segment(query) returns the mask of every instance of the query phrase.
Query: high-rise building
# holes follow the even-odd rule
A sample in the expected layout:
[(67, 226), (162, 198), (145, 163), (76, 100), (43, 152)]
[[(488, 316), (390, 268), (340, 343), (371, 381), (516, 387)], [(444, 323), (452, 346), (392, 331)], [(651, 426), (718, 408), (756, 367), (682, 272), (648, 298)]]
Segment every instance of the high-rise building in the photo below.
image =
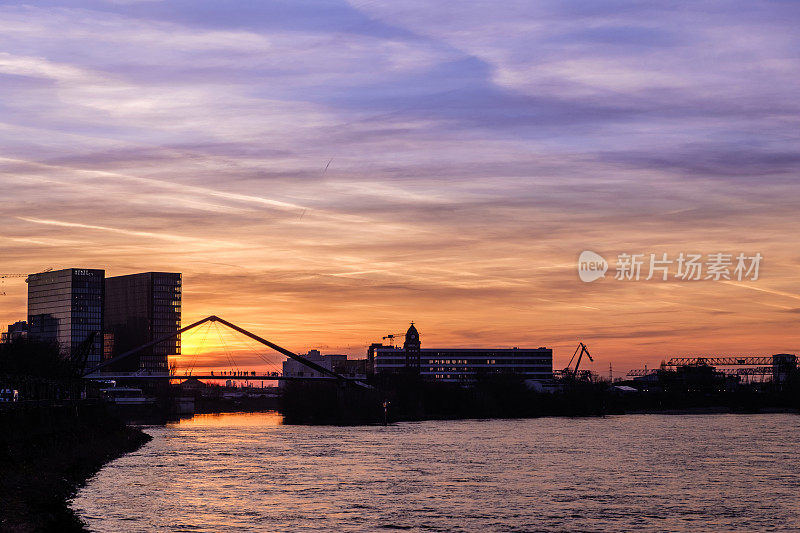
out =
[(87, 366), (89, 368), (100, 363), (103, 351), (103, 314), (104, 270), (71, 268), (62, 270), (32, 274), (28, 276), (28, 337), (34, 340), (57, 343), (62, 354), (71, 355), (92, 333), (96, 334), (88, 353)]
[[(181, 273), (146, 272), (129, 275), (110, 277), (105, 279), (105, 320), (106, 358), (113, 357), (169, 334), (177, 332), (181, 322)], [(180, 335), (134, 354), (114, 365), (114, 371), (131, 371), (168, 372), (168, 356), (180, 354)]]
[(420, 375), (423, 379), (447, 382), (465, 382), (472, 381), (483, 375), (512, 374), (522, 378), (543, 381), (552, 380), (552, 350), (544, 347), (532, 349), (522, 348), (482, 348), (478, 349), (462, 348), (421, 348), (420, 336), (413, 322), (407, 333), (403, 348), (371, 344), (367, 359), (372, 361), (375, 373), (407, 372)]

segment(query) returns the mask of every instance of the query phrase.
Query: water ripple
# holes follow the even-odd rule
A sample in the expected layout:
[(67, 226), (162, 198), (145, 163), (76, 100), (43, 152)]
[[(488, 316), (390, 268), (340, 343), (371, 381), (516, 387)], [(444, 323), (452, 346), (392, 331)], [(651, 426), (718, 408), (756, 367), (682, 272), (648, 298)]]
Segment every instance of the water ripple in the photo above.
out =
[(800, 447), (800, 416), (784, 414), (764, 415), (626, 416), (597, 419), (561, 419), (437, 421), (351, 428), (333, 427), (282, 426), (276, 413), (203, 416), (171, 426), (146, 428), (155, 438), (140, 451), (118, 459), (103, 469), (79, 492), (72, 505), (96, 532), (183, 531), (369, 531), (380, 530), (471, 531), (715, 531), (800, 531), (800, 467), (795, 456)]

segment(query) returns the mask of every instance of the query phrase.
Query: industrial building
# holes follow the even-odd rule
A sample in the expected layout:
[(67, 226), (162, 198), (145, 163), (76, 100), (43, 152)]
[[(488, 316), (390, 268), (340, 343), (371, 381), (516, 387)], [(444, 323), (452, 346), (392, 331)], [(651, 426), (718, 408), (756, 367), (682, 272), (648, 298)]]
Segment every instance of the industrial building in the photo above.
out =
[[(180, 329), (181, 311), (182, 282), (180, 273), (157, 272), (147, 272), (128, 275), (105, 278), (104, 330), (105, 358), (110, 358), (174, 332)], [(119, 363), (118, 371), (127, 371), (168, 372), (168, 357), (180, 354), (180, 335), (157, 344), (127, 358)]]
[(103, 353), (103, 320), (104, 270), (71, 268), (55, 271), (51, 271), (32, 274), (27, 277), (28, 289), (28, 335), (32, 340), (57, 343), (62, 354), (69, 355), (75, 352), (91, 336), (91, 346), (88, 346), (87, 362), (89, 366), (100, 364)]
[(520, 348), (422, 348), (419, 333), (412, 322), (405, 336), (403, 348), (378, 344), (371, 345), (368, 352), (368, 363), (376, 374), (409, 372), (418, 374), (425, 379), (444, 382), (460, 382), (471, 381), (482, 375), (511, 374), (524, 378), (543, 381), (553, 379), (553, 363), (552, 349), (542, 347), (534, 349)]

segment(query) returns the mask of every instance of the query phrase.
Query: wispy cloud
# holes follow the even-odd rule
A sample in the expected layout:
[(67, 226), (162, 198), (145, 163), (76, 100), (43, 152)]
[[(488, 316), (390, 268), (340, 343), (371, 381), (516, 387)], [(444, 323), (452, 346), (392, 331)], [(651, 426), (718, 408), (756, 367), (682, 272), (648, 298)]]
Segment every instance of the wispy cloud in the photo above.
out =
[(728, 281), (722, 281), (722, 283), (746, 289), (765, 293), (770, 294), (792, 299), (800, 300), (800, 295), (783, 291), (776, 290), (757, 285), (738, 282)]
[[(37, 224), (49, 225), (62, 227), (98, 230), (127, 235), (160, 239), (169, 241), (180, 242), (188, 239), (182, 236), (159, 233), (136, 231), (110, 227), (61, 221), (22, 217), (17, 217), (21, 220)], [(195, 240), (192, 237), (187, 240)]]

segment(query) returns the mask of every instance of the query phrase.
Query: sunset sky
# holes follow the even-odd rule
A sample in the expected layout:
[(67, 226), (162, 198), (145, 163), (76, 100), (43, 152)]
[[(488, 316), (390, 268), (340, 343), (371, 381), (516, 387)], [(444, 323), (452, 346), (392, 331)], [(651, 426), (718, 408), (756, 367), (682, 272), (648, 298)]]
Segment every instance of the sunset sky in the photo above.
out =
[[(0, 4), (0, 274), (72, 267), (105, 268), (107, 276), (154, 270), (184, 273), (183, 323), (215, 313), (290, 349), (364, 355), (368, 344), (417, 323), (423, 346), (553, 347), (557, 369), (564, 366), (580, 340), (589, 345), (597, 371), (618, 373), (681, 355), (800, 353), (799, 237), (800, 219), (800, 2), (666, 2), (662, 8), (626, 1), (592, 2), (281, 1), (271, 2), (90, 0)], [(762, 254), (759, 279), (739, 281), (613, 280), (617, 254)], [(0, 289), (0, 325), (26, 318), (26, 286), (22, 278), (8, 278)], [(588, 284), (578, 278), (577, 258), (584, 249), (597, 252), (613, 263), (605, 278)]]

